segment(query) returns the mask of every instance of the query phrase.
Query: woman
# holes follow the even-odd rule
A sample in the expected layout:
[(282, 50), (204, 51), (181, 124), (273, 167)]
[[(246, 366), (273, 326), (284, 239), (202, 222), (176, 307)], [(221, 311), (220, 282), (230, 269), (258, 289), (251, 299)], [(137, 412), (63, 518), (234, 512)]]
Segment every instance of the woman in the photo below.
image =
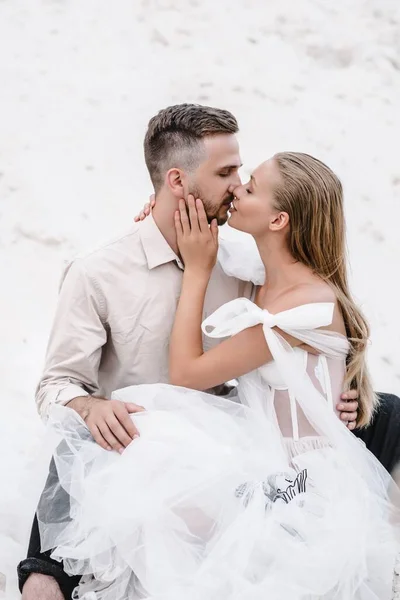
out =
[[(365, 361), (368, 332), (367, 323), (349, 294), (346, 272), (342, 184), (327, 166), (306, 154), (279, 153), (256, 169), (249, 183), (236, 189), (229, 225), (254, 236), (265, 270), (266, 282), (258, 287), (252, 302), (240, 298), (221, 307), (202, 324), (203, 330), (209, 336), (228, 338), (211, 351), (203, 352), (201, 329), (202, 310), (209, 277), (216, 260), (218, 231), (215, 221), (209, 226), (200, 200), (188, 199), (189, 215), (182, 200), (175, 218), (179, 249), (185, 264), (183, 284), (170, 344), (170, 377), (172, 385), (133, 386), (117, 393), (119, 399), (142, 404), (148, 411), (132, 416), (141, 434), (120, 456), (94, 445), (82, 420), (69, 408), (56, 407), (52, 416), (53, 426), (61, 433), (70, 451), (54, 456), (61, 483), (71, 497), (70, 522), (60, 516), (51, 523), (40, 513), (43, 549), (54, 548), (53, 557), (63, 561), (66, 572), (84, 575), (75, 598), (179, 600), (295, 600), (316, 598), (369, 600), (390, 598), (393, 567), (398, 550), (397, 497), (388, 474), (338, 419), (333, 408), (344, 384), (360, 389), (360, 425), (368, 424), (376, 404)], [(240, 403), (214, 397), (200, 391), (237, 378)], [(231, 268), (244, 270), (237, 259)]]

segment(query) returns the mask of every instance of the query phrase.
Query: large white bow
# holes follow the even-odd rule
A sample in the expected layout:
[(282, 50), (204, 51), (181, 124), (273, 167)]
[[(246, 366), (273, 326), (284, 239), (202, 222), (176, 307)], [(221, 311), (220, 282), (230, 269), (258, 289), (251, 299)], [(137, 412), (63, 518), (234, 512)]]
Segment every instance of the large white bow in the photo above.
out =
[(289, 333), (293, 331), (314, 329), (332, 324), (334, 303), (323, 303), (307, 304), (274, 314), (265, 309), (262, 309), (246, 298), (239, 298), (223, 305), (205, 320), (202, 325), (203, 332), (210, 337), (217, 338), (235, 335), (245, 329), (260, 324), (266, 329), (277, 327)]
[(208, 336), (214, 338), (221, 338), (235, 335), (241, 331), (259, 324), (263, 324), (263, 331), (271, 352), (276, 360), (275, 354), (284, 343), (282, 337), (272, 329), (276, 327), (296, 338), (310, 345), (334, 358), (342, 358), (347, 355), (349, 344), (345, 337), (330, 331), (317, 329), (332, 324), (334, 303), (314, 303), (302, 305), (288, 310), (273, 314), (266, 310), (261, 308), (246, 298), (239, 298), (223, 305), (205, 320), (202, 325), (203, 332)]

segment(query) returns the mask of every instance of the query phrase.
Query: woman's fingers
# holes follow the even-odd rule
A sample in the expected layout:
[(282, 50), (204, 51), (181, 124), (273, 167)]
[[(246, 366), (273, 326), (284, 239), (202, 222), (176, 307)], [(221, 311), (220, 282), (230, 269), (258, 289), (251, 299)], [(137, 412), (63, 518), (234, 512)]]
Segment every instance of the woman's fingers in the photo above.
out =
[(182, 198), (179, 202), (179, 207), (180, 219), (182, 228), (182, 232), (186, 235), (190, 233), (190, 225), (188, 216), (186, 208), (185, 202)]
[(218, 245), (218, 239), (219, 231), (218, 226), (217, 219), (213, 219), (211, 223), (210, 228), (211, 234), (213, 238), (215, 244)]
[(188, 197), (188, 206), (190, 222), (191, 230), (194, 233), (199, 233), (200, 231), (199, 221), (198, 216), (197, 206), (193, 195), (189, 194)]
[(199, 199), (197, 199), (195, 204), (197, 211), (198, 221), (201, 232), (206, 232), (209, 230), (209, 226), (207, 216), (205, 211), (204, 208), (203, 202)]
[[(189, 193), (187, 203), (182, 199), (179, 202), (179, 220), (177, 217), (175, 223), (178, 233), (189, 234), (190, 232), (195, 233), (206, 233), (210, 232), (210, 228), (203, 203), (200, 199), (195, 199), (193, 195)], [(216, 219), (213, 234), (214, 238), (217, 233), (218, 232)]]
[(134, 222), (136, 222), (143, 221), (146, 217), (150, 215), (151, 211), (155, 206), (156, 202), (155, 194), (152, 194), (149, 199), (149, 202), (145, 204), (141, 211), (140, 212), (136, 217), (135, 215)]
[(135, 222), (141, 221), (145, 219), (150, 213), (151, 208), (149, 203), (147, 203), (143, 208), (141, 211), (134, 219)]
[(180, 211), (178, 210), (176, 211), (175, 212), (175, 228), (177, 236), (178, 245), (183, 235), (182, 222), (181, 224)]

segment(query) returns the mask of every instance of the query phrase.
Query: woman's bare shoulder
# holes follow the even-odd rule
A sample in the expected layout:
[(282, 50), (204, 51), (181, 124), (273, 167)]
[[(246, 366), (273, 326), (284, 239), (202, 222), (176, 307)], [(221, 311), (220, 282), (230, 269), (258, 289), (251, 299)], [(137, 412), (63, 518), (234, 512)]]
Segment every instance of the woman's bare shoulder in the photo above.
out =
[(320, 303), (336, 303), (336, 296), (334, 291), (326, 282), (311, 280), (310, 281), (297, 284), (293, 286), (278, 298), (267, 306), (268, 310), (273, 313), (291, 309), (305, 304)]

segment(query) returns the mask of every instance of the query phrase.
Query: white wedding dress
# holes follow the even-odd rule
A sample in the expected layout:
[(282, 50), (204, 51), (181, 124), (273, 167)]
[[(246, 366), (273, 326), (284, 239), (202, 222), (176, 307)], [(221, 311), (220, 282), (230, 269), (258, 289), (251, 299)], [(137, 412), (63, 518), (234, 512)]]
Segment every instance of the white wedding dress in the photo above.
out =
[[(113, 397), (142, 405), (148, 410), (132, 417), (141, 434), (121, 455), (105, 451), (93, 441), (83, 421), (71, 408), (55, 407), (49, 420), (63, 440), (54, 456), (60, 482), (49, 482), (38, 511), (43, 550), (53, 549), (52, 557), (63, 562), (66, 572), (84, 575), (74, 597), (86, 600), (386, 600), (391, 598), (393, 570), (399, 547), (398, 524), (398, 492), (386, 471), (338, 419), (335, 409), (343, 381), (348, 342), (343, 336), (319, 329), (332, 323), (333, 303), (308, 304), (274, 315), (241, 298), (223, 306), (203, 323), (203, 331), (214, 337), (227, 337), (261, 322), (274, 361), (240, 379), (236, 401), (169, 385), (139, 385), (117, 391)], [(290, 347), (273, 327), (277, 327), (319, 350), (319, 357)], [(70, 506), (57, 501), (60, 486), (70, 494)]]

